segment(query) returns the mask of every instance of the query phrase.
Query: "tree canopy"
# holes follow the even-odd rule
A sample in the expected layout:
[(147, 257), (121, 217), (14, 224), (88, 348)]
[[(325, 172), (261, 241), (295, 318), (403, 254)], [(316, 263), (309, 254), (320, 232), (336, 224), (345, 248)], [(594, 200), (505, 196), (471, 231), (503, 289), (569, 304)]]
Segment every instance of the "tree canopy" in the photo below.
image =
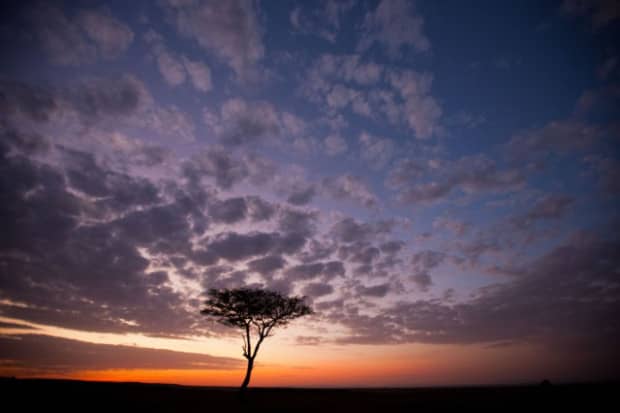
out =
[[(218, 322), (229, 326), (242, 328), (244, 332), (243, 337), (243, 355), (248, 361), (246, 376), (241, 386), (242, 390), (246, 388), (249, 382), (254, 360), (264, 339), (271, 335), (274, 327), (286, 325), (293, 319), (313, 313), (312, 309), (305, 303), (305, 297), (287, 297), (278, 292), (255, 288), (238, 288), (236, 289), (211, 289), (207, 292), (209, 297), (205, 302), (205, 307), (201, 310), (201, 314), (217, 318)], [(257, 337), (256, 344), (252, 348), (252, 338), (253, 332)]]

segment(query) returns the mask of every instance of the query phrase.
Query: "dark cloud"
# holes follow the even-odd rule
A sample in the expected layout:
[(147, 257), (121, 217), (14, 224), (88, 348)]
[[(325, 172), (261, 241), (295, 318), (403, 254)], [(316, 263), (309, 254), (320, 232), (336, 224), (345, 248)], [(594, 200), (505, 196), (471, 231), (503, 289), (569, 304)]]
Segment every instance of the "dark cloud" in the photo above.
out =
[(267, 256), (248, 262), (248, 268), (253, 271), (257, 272), (264, 276), (275, 272), (285, 267), (287, 263), (285, 259), (279, 256)]
[(245, 199), (240, 197), (213, 202), (209, 207), (209, 216), (216, 222), (222, 222), (227, 224), (231, 224), (245, 219), (248, 209)]
[(300, 234), (304, 236), (312, 235), (316, 229), (316, 221), (318, 217), (318, 213), (311, 211), (305, 211), (287, 208), (281, 210), (278, 219), (278, 226), (281, 231), (288, 233)]
[(535, 161), (542, 162), (549, 154), (564, 154), (570, 151), (581, 150), (590, 146), (604, 135), (604, 130), (599, 126), (575, 119), (566, 119), (562, 120), (552, 121), (540, 128), (527, 130), (514, 135), (509, 142), (505, 144), (505, 149), (510, 159), (517, 163), (521, 163), (524, 161)]
[(152, 183), (146, 179), (117, 172), (104, 166), (92, 153), (74, 150), (63, 147), (57, 147), (60, 151), (68, 180), (68, 186), (87, 195), (100, 198), (106, 198), (95, 204), (106, 211), (121, 212), (129, 205), (149, 206), (161, 201), (158, 188)]
[(8, 81), (4, 79), (0, 81), (0, 107), (5, 115), (12, 115), (21, 114), (26, 118), (38, 122), (46, 122), (50, 120), (52, 116), (60, 107), (61, 103), (56, 95), (47, 88), (16, 81)]
[(32, 370), (49, 373), (66, 373), (84, 370), (130, 369), (232, 369), (242, 368), (242, 362), (236, 359), (199, 354), (121, 345), (98, 344), (62, 338), (40, 335), (0, 336), (0, 351), (3, 355), (3, 366), (25, 371)]
[[(54, 121), (56, 126), (62, 126), (65, 133), (72, 133), (84, 140), (97, 141), (97, 132), (107, 131), (122, 127), (143, 128), (160, 136), (187, 142), (194, 141), (194, 126), (191, 117), (174, 106), (158, 106), (142, 81), (132, 75), (126, 74), (122, 76), (77, 78), (70, 87), (54, 88), (6, 81), (0, 84), (0, 103), (11, 116), (7, 119), (23, 127), (29, 126), (28, 121), (33, 120), (39, 123)], [(125, 145), (139, 146), (141, 144), (127, 141)]]
[(429, 270), (436, 267), (442, 263), (446, 259), (446, 254), (438, 251), (425, 250), (417, 253), (412, 256), (411, 262), (414, 267), (424, 270)]
[(313, 199), (316, 194), (316, 189), (314, 185), (310, 185), (302, 188), (297, 188), (293, 190), (288, 197), (287, 200), (288, 203), (299, 206), (307, 204)]
[(421, 271), (411, 276), (410, 279), (413, 281), (420, 291), (426, 292), (433, 284), (431, 276), (426, 272), (425, 271)]
[(333, 321), (338, 320), (352, 329), (353, 335), (342, 340), (346, 342), (380, 343), (385, 342), (468, 343), (499, 342), (542, 342), (552, 346), (572, 343), (584, 351), (595, 348), (607, 355), (616, 352), (614, 345), (620, 335), (620, 326), (615, 315), (620, 309), (617, 298), (620, 291), (620, 285), (616, 276), (618, 242), (580, 234), (576, 234), (571, 239), (530, 263), (513, 281), (482, 288), (469, 301), (453, 304), (449, 304), (434, 300), (420, 300), (412, 302), (401, 302), (389, 309), (374, 316), (362, 315), (355, 310), (333, 314)]
[[(147, 273), (148, 261), (137, 250), (138, 246), (184, 253), (192, 251), (188, 242), (192, 232), (187, 220), (188, 211), (179, 203), (156, 205), (150, 204), (159, 200), (157, 189), (141, 178), (135, 178), (106, 169), (91, 156), (77, 151), (62, 150), (66, 172), (50, 164), (32, 160), (21, 155), (3, 153), (0, 183), (2, 190), (1, 212), (5, 230), (0, 245), (0, 294), (3, 298), (2, 311), (5, 315), (52, 325), (99, 331), (139, 331), (155, 334), (171, 334), (191, 331), (197, 317), (185, 309), (182, 296), (172, 291), (166, 284), (167, 278), (155, 273)], [(101, 197), (92, 200), (76, 196), (71, 186), (86, 194)], [(108, 213), (115, 215), (121, 212), (125, 214), (115, 219), (102, 219)]]
[(410, 161), (402, 161), (391, 171), (387, 183), (394, 189), (398, 190), (398, 199), (403, 202), (426, 203), (433, 202), (448, 197), (457, 189), (466, 194), (486, 192), (499, 192), (519, 189), (525, 182), (525, 175), (519, 170), (514, 168), (510, 169), (500, 169), (495, 161), (483, 155), (463, 157), (454, 161), (439, 162), (432, 168), (415, 167), (413, 171), (408, 169)]
[(320, 262), (296, 265), (289, 268), (285, 271), (286, 274), (289, 279), (296, 280), (306, 280), (320, 278), (327, 280), (333, 279), (333, 278), (345, 275), (345, 269), (343, 263), (340, 261), (330, 261), (328, 262)]
[(479, 258), (484, 254), (498, 252), (505, 248), (506, 246), (502, 244), (499, 235), (493, 234), (479, 234), (475, 238), (465, 241), (457, 241), (455, 244), (456, 249), (465, 259), (471, 263), (478, 262)]
[(388, 220), (373, 222), (360, 223), (351, 218), (346, 218), (341, 220), (332, 226), (330, 233), (337, 240), (345, 243), (360, 242), (369, 240), (373, 240), (377, 237), (389, 234), (392, 230), (396, 222)]
[(94, 78), (83, 81), (72, 88), (67, 90), (66, 103), (70, 105), (70, 108), (78, 114), (83, 123), (88, 124), (107, 118), (127, 117), (133, 115), (150, 103), (151, 98), (144, 84), (134, 76), (127, 75), (117, 78)]
[(392, 240), (394, 241), (389, 241), (384, 243), (379, 246), (380, 250), (385, 254), (391, 254), (389, 255), (395, 254), (402, 250), (402, 249), (406, 244), (405, 242), (398, 240)]
[(261, 221), (270, 220), (275, 214), (277, 210), (277, 206), (259, 197), (255, 196), (246, 197), (246, 202), (248, 209), (248, 214), (251, 219), (256, 222)]
[(378, 205), (378, 200), (371, 190), (361, 178), (348, 174), (347, 174), (336, 177), (327, 177), (322, 180), (322, 188), (325, 193), (334, 198), (339, 199), (349, 200), (360, 203), (363, 206), (369, 208), (376, 208)]
[(325, 283), (316, 282), (308, 284), (303, 288), (302, 293), (305, 295), (312, 297), (319, 297), (323, 296), (328, 295), (334, 292), (334, 288), (330, 285)]
[(77, 65), (94, 62), (97, 58), (114, 59), (123, 53), (133, 41), (134, 35), (130, 28), (104, 10), (81, 10), (73, 16), (67, 16), (63, 11), (51, 4), (41, 2), (25, 10), (26, 21), (30, 24), (29, 28), (35, 36), (39, 45), (46, 53), (53, 64), (62, 65)]
[(357, 286), (356, 291), (360, 296), (375, 297), (383, 297), (389, 292), (390, 288), (389, 283), (384, 283), (386, 284), (382, 284), (371, 286), (367, 286), (361, 285)]
[(281, 130), (280, 119), (280, 115), (273, 105), (267, 102), (248, 102), (242, 99), (235, 98), (225, 102), (222, 106), (219, 114), (212, 113), (206, 109), (204, 112), (204, 118), (205, 122), (213, 131), (219, 139), (222, 144), (228, 147), (236, 147), (258, 143), (263, 143), (268, 140), (279, 136)]
[(230, 261), (238, 261), (259, 256), (265, 255), (269, 253), (282, 254), (293, 254), (298, 251), (304, 246), (306, 239), (303, 235), (293, 233), (289, 234), (282, 234), (275, 232), (270, 233), (264, 232), (252, 232), (245, 234), (241, 234), (233, 232), (219, 233), (208, 245), (207, 249), (220, 258)]
[(192, 186), (199, 186), (203, 177), (213, 178), (217, 186), (223, 189), (229, 189), (235, 184), (240, 182), (247, 177), (249, 173), (246, 165), (238, 160), (232, 157), (224, 151), (215, 149), (217, 150), (209, 150), (202, 152), (183, 164), (183, 174)]
[(297, 256), (302, 262), (307, 263), (326, 259), (336, 252), (336, 245), (332, 242), (326, 241), (320, 242), (315, 239), (310, 239), (306, 246), (306, 248), (300, 253)]
[(425, 250), (414, 254), (411, 259), (411, 264), (414, 271), (410, 278), (420, 291), (426, 292), (433, 284), (431, 276), (429, 272), (433, 269), (441, 265), (448, 257), (445, 253), (437, 251)]
[(378, 259), (380, 255), (380, 250), (376, 247), (364, 242), (356, 242), (347, 245), (343, 245), (338, 249), (338, 254), (341, 259), (346, 259), (352, 262), (369, 265)]
[(513, 218), (514, 224), (520, 227), (526, 227), (535, 221), (558, 219), (564, 216), (574, 201), (572, 197), (560, 194), (547, 194), (542, 197), (526, 212)]

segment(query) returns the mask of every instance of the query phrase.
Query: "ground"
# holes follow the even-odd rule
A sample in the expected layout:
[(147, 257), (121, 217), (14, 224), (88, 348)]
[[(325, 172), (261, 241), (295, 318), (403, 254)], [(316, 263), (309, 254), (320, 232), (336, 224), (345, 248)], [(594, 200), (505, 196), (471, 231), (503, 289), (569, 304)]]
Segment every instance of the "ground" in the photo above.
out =
[(195, 387), (159, 384), (86, 382), (61, 380), (28, 380), (8, 378), (0, 380), (3, 407), (13, 406), (14, 411), (113, 411), (164, 412), (287, 412), (391, 412), (500, 411), (602, 411), (609, 410), (620, 387), (620, 383), (554, 385), (508, 386), (453, 388), (354, 389), (303, 389), (281, 388), (251, 388), (243, 398), (234, 388)]

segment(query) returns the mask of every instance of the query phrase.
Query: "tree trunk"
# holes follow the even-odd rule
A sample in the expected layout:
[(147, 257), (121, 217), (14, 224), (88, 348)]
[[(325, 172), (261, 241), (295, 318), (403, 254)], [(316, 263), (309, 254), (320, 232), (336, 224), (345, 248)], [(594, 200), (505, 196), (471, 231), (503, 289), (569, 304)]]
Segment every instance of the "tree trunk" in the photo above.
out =
[(241, 392), (245, 391), (249, 384), (250, 380), (251, 374), (253, 367), (254, 358), (249, 356), (248, 361), (246, 374), (240, 389)]

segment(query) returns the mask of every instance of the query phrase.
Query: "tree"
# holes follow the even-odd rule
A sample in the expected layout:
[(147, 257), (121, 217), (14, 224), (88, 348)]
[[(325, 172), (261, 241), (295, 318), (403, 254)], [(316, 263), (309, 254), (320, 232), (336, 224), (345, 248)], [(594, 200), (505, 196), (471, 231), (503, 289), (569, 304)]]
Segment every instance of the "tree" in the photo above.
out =
[[(275, 291), (253, 288), (239, 288), (237, 289), (211, 289), (207, 292), (209, 297), (205, 303), (205, 308), (201, 310), (201, 314), (216, 317), (218, 322), (230, 326), (242, 328), (244, 332), (243, 337), (243, 355), (247, 360), (247, 371), (240, 388), (242, 392), (246, 389), (249, 383), (255, 359), (261, 344), (265, 338), (271, 336), (274, 327), (287, 325), (293, 319), (313, 313), (312, 309), (304, 303), (304, 297), (286, 297)], [(254, 347), (252, 347), (252, 334), (257, 336)]]

